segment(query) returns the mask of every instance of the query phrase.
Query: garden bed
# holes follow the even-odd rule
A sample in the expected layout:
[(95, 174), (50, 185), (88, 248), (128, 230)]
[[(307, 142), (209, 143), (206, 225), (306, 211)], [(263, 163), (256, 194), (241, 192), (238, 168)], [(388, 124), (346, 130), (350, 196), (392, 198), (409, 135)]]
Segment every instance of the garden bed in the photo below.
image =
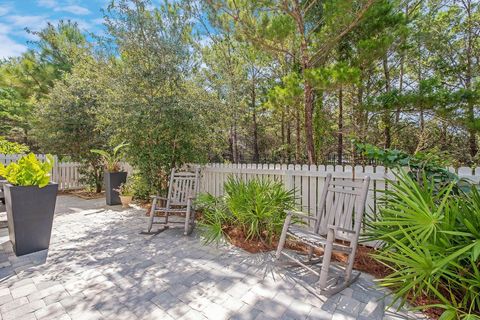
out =
[(87, 200), (104, 198), (105, 196), (105, 192), (103, 192), (103, 191), (99, 193), (88, 191), (84, 189), (77, 189), (73, 190), (63, 190), (58, 192), (58, 195), (71, 195)]

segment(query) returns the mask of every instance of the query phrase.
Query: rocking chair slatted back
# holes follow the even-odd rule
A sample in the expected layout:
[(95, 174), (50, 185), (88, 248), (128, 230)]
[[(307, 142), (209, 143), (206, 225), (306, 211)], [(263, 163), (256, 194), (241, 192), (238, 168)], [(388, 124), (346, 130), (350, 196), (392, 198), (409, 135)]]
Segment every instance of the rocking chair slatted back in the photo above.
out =
[(355, 181), (339, 180), (334, 181), (329, 174), (326, 179), (326, 186), (322, 195), (320, 203), (320, 208), (315, 229), (316, 233), (326, 237), (328, 230), (328, 225), (351, 231), (351, 232), (338, 231), (335, 235), (336, 239), (348, 241), (356, 241), (360, 232), (365, 206), (365, 199), (368, 192), (369, 181), (369, 177)]
[(175, 172), (175, 169), (173, 169), (171, 174), (168, 193), (167, 199), (168, 203), (168, 206), (186, 206), (189, 198), (194, 196), (198, 193), (199, 183), (199, 170), (197, 169), (193, 172)]

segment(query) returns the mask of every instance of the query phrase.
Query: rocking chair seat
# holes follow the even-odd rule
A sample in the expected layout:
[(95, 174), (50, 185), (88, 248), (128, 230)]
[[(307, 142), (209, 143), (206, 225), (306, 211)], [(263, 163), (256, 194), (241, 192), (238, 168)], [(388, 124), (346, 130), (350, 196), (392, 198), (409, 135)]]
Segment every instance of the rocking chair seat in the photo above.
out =
[(185, 208), (173, 208), (159, 207), (155, 207), (154, 210), (155, 212), (159, 212), (178, 213), (184, 213), (188, 210)]
[[(287, 232), (287, 234), (311, 246), (318, 247), (325, 247), (327, 243), (327, 239), (326, 238), (307, 229), (303, 227), (296, 225), (290, 225)], [(334, 242), (333, 245), (333, 251), (339, 251), (343, 252), (350, 253), (352, 250), (350, 246), (341, 244)]]

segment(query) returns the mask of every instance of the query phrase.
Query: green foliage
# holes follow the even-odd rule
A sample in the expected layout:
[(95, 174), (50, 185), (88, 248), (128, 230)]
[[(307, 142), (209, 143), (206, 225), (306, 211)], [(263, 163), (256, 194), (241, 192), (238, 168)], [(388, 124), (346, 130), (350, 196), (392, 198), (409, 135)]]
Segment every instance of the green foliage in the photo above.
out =
[(198, 197), (196, 204), (203, 213), (201, 227), (205, 236), (205, 242), (217, 241), (224, 235), (227, 229), (239, 229), (243, 234), (247, 240), (250, 239), (265, 241), (271, 245), (272, 240), (279, 236), (285, 219), (285, 211), (294, 208), (294, 195), (293, 191), (286, 191), (281, 183), (268, 180), (263, 180), (255, 179), (245, 182), (231, 176), (224, 185), (225, 195), (217, 198), (209, 194), (203, 194)]
[(93, 153), (99, 154), (102, 158), (105, 166), (105, 169), (109, 172), (116, 172), (120, 171), (120, 162), (122, 161), (123, 155), (123, 148), (127, 147), (130, 143), (122, 142), (113, 148), (112, 152), (110, 153), (104, 150), (95, 149), (89, 150)]
[(381, 240), (383, 247), (373, 256), (393, 269), (390, 275), (381, 280), (381, 284), (392, 289), (395, 301), (400, 300), (402, 306), (409, 296), (415, 298), (422, 294), (426, 294), (440, 300), (437, 306), (446, 310), (443, 317), (447, 318), (451, 315), (457, 319), (480, 319), (480, 194), (475, 187), (470, 193), (455, 196), (452, 192), (453, 184), (451, 183), (438, 190), (434, 181), (425, 178), (421, 184), (404, 172), (399, 172), (398, 180), (389, 182), (390, 187), (385, 193), (377, 220), (369, 225), (370, 239)]
[[(26, 30), (37, 39), (31, 42), (31, 49), (19, 56), (0, 62), (0, 116), (2, 120), (0, 126), (0, 135), (6, 135), (11, 138), (29, 142), (29, 144), (35, 140), (33, 132), (36, 131), (38, 118), (33, 116), (38, 109), (40, 102), (51, 90), (57, 80), (70, 72), (74, 64), (84, 59), (88, 52), (88, 44), (85, 37), (79, 29), (76, 23), (68, 21), (60, 21), (56, 26), (49, 23), (39, 31)], [(50, 145), (43, 144), (46, 150)], [(63, 113), (62, 116), (68, 116), (68, 113)], [(61, 122), (55, 122), (57, 126)]]
[(45, 162), (41, 162), (33, 153), (31, 153), (19, 159), (17, 163), (13, 162), (6, 166), (0, 163), (0, 176), (2, 176), (10, 183), (17, 186), (34, 186), (43, 187), (49, 184), (50, 180), (50, 172), (53, 168), (54, 160), (53, 156), (47, 154)]
[(74, 161), (82, 163), (82, 176), (88, 184), (98, 192), (101, 192), (103, 170), (101, 160), (98, 154), (90, 152), (91, 149), (103, 149), (107, 147), (109, 138), (111, 134), (109, 130), (99, 130), (97, 127), (100, 115), (98, 111), (106, 90), (104, 64), (91, 58), (86, 58), (74, 66), (69, 74), (65, 74), (61, 80), (56, 80), (55, 84), (36, 111), (35, 132), (36, 139), (42, 151), (59, 155), (68, 156)]
[(133, 195), (135, 199), (142, 200), (150, 200), (150, 196), (155, 193), (154, 192), (149, 182), (143, 175), (135, 174), (129, 177), (132, 179), (132, 183)]
[(103, 165), (99, 162), (95, 162), (94, 164), (86, 162), (81, 162), (81, 166), (79, 168), (79, 182), (85, 186), (86, 190), (99, 193), (102, 191), (104, 175), (104, 169)]
[(397, 168), (408, 167), (410, 175), (418, 180), (423, 179), (425, 174), (427, 179), (432, 179), (438, 184), (444, 184), (453, 181), (459, 182), (458, 176), (447, 169), (448, 161), (448, 156), (435, 152), (418, 152), (414, 155), (410, 155), (402, 151), (394, 149), (384, 149), (370, 144), (354, 143), (357, 151), (368, 159), (373, 160), (389, 168)]
[(23, 154), (29, 152), (29, 147), (23, 144), (7, 141), (4, 137), (0, 136), (0, 154), (8, 155), (19, 154)]
[(191, 54), (187, 43), (191, 30), (191, 20), (188, 7), (184, 2), (166, 3), (152, 7), (149, 1), (136, 1), (133, 7), (130, 1), (121, 1), (111, 2), (106, 15), (106, 23), (109, 35), (114, 40), (111, 44), (116, 48), (119, 58), (113, 62), (109, 71), (110, 79), (108, 89), (101, 111), (101, 118), (97, 128), (102, 131), (113, 131), (112, 141), (128, 140), (130, 146), (126, 152), (126, 159), (150, 185), (149, 189), (159, 192), (165, 187), (165, 179), (172, 168), (186, 162), (198, 162), (203, 159), (205, 153), (202, 149), (205, 140), (202, 110), (202, 92), (198, 93), (190, 84), (187, 78), (192, 67)]
[(135, 186), (137, 182), (138, 178), (137, 176), (128, 176), (126, 182), (121, 184), (118, 190), (119, 194), (122, 196), (134, 196), (135, 190)]

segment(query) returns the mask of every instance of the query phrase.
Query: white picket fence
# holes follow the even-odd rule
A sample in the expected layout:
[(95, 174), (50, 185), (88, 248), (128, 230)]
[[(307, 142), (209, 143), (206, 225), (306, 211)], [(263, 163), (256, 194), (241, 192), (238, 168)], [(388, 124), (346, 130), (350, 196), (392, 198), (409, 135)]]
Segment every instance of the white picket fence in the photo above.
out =
[[(354, 166), (322, 166), (266, 164), (217, 164), (215, 163), (206, 165), (202, 167), (202, 180), (200, 188), (202, 192), (207, 192), (216, 196), (222, 195), (224, 191), (224, 184), (228, 177), (232, 175), (245, 180), (256, 178), (266, 178), (281, 182), (285, 185), (286, 189), (294, 189), (297, 202), (298, 209), (307, 212), (312, 215), (316, 215), (318, 210), (319, 202), (319, 198), (324, 185), (325, 178), (329, 172), (334, 179), (349, 179), (362, 178), (366, 176), (370, 176), (371, 180), (367, 201), (367, 213), (374, 218), (376, 214), (377, 210), (379, 195), (389, 186), (386, 180), (394, 179), (394, 175), (382, 166)], [(480, 180), (480, 168), (473, 169), (471, 168), (462, 167), (457, 170), (450, 168), (451, 172), (456, 172), (460, 177), (468, 179), (478, 184)]]
[[(394, 175), (382, 166), (330, 166), (271, 164), (225, 164), (213, 163), (202, 166), (202, 177), (200, 190), (216, 196), (222, 195), (225, 181), (232, 175), (246, 180), (261, 177), (283, 182), (286, 188), (295, 190), (298, 208), (308, 212), (313, 215), (317, 214), (319, 197), (323, 187), (325, 178), (328, 173), (332, 173), (333, 178), (340, 179), (349, 179), (363, 177), (367, 175), (371, 177), (370, 191), (367, 198), (367, 211), (375, 216), (380, 193), (387, 187), (386, 179), (394, 179)], [(66, 190), (82, 188), (79, 171), (80, 163), (74, 162), (59, 162), (55, 155), (55, 163), (51, 173), (53, 181), (59, 183), (59, 190)], [(461, 167), (457, 169), (450, 168), (451, 171), (456, 173), (462, 178), (466, 178), (477, 184), (480, 183), (480, 168)], [(0, 155), (0, 163), (6, 164), (19, 159), (21, 155)], [(132, 167), (123, 162), (122, 168), (130, 173), (133, 171)], [(38, 154), (37, 158), (44, 160), (46, 155)]]
[[(80, 181), (80, 172), (79, 174), (80, 163), (74, 162), (59, 162), (57, 156), (54, 156), (54, 166), (51, 173), (51, 181), (57, 182), (59, 186), (59, 190), (67, 190), (78, 189), (83, 187), (83, 185)], [(0, 155), (0, 163), (7, 165), (12, 162), (18, 161), (23, 155)], [(46, 156), (43, 154), (37, 154), (37, 158), (44, 161)]]

